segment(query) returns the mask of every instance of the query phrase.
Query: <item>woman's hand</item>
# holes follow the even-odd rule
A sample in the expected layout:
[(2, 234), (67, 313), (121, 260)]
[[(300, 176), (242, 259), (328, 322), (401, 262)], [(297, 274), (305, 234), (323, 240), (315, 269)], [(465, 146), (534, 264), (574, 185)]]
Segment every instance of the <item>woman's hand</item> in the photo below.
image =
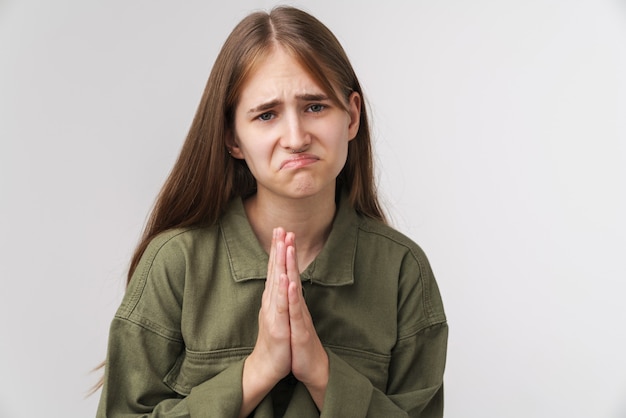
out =
[(304, 383), (316, 404), (318, 409), (322, 409), (324, 397), (329, 377), (328, 358), (315, 329), (311, 316), (303, 296), (302, 286), (297, 261), (294, 233), (287, 233), (285, 240), (286, 248), (286, 270), (289, 281), (288, 292), (288, 304), (290, 328), (291, 360), (291, 371), (298, 380)]
[(267, 277), (258, 319), (259, 329), (256, 343), (251, 355), (245, 360), (242, 379), (243, 393), (243, 400), (240, 416), (248, 416), (252, 411), (277, 383), (291, 371), (291, 336), (288, 295), (289, 281), (286, 269), (285, 231), (278, 227), (273, 233), (269, 257)]
[(302, 295), (302, 286), (298, 267), (294, 233), (286, 233), (282, 228), (276, 228), (273, 233), (269, 257), (268, 270), (259, 317), (259, 330), (255, 347), (245, 362), (243, 373), (243, 403), (239, 416), (247, 416), (277, 383), (291, 371), (307, 388), (318, 408), (322, 409), (329, 373), (327, 355), (315, 330), (311, 316)]

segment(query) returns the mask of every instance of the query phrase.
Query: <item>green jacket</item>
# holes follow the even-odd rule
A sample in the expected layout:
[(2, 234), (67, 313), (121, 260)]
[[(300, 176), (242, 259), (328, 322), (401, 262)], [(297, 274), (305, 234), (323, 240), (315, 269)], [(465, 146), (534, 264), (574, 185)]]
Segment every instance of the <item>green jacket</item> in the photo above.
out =
[[(258, 315), (267, 269), (268, 257), (253, 233), (240, 199), (235, 199), (222, 218), (214, 225), (167, 231), (153, 240), (145, 252), (111, 325), (104, 384), (97, 417), (236, 417), (241, 406), (243, 361), (255, 345), (258, 327)], [(251, 416), (265, 418), (283, 415), (287, 417), (440, 417), (443, 413), (443, 377), (446, 354), (447, 326), (439, 291), (425, 255), (418, 246), (406, 237), (382, 223), (359, 216), (343, 197), (331, 233), (322, 251), (301, 275), (305, 298), (320, 338), (328, 353), (330, 374), (323, 410), (318, 411), (304, 385), (290, 375), (278, 384), (256, 409)]]

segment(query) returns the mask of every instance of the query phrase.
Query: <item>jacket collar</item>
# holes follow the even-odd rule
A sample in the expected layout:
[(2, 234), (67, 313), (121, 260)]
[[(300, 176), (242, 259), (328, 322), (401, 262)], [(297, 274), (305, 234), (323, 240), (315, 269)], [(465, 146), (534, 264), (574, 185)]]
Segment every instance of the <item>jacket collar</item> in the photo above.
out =
[[(354, 262), (356, 251), (359, 218), (355, 211), (350, 204), (345, 192), (340, 199), (337, 211), (329, 237), (322, 250), (316, 258), (301, 274), (301, 280), (328, 286), (338, 286), (352, 284), (354, 280)], [(225, 245), (233, 278), (236, 282), (240, 282), (254, 279), (265, 279), (267, 275), (268, 254), (264, 250), (255, 235), (246, 215), (242, 199), (238, 198), (231, 200), (230, 206), (219, 222), (220, 228)]]

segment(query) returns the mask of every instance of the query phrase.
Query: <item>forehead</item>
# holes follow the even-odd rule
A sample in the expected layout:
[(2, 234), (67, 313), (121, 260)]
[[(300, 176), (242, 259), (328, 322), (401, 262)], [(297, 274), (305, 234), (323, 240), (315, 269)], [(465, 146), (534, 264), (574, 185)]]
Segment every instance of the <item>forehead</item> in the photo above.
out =
[(255, 63), (244, 81), (239, 97), (239, 102), (254, 100), (260, 100), (276, 97), (272, 96), (308, 93), (321, 93), (326, 91), (310, 72), (299, 61), (282, 47), (275, 46)]

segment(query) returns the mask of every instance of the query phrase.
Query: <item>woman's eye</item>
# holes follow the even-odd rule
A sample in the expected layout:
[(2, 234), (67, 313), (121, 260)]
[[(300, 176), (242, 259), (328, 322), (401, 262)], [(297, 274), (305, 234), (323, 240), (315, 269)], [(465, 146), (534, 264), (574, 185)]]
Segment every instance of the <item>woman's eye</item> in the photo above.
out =
[(324, 111), (325, 106), (321, 104), (314, 104), (309, 106), (309, 111), (312, 112), (317, 113), (322, 111), (323, 109)]
[(268, 121), (272, 119), (273, 119), (274, 115), (271, 113), (269, 111), (258, 116), (258, 119), (262, 121)]

